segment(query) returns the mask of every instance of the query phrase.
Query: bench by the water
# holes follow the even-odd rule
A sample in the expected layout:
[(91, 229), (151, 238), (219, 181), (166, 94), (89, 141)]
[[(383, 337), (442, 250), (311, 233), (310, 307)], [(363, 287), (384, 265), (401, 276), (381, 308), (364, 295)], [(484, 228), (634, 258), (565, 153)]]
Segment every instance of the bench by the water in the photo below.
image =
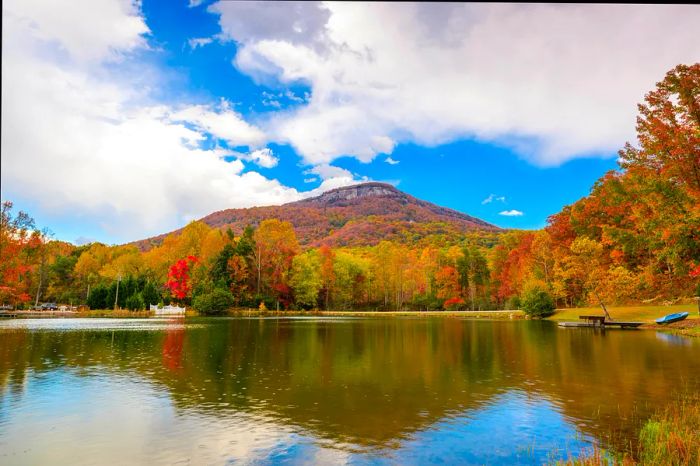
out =
[(591, 324), (594, 326), (598, 325), (599, 326), (603, 326), (605, 323), (606, 316), (594, 315), (581, 315), (583, 316), (579, 316), (579, 319), (586, 321), (586, 323)]

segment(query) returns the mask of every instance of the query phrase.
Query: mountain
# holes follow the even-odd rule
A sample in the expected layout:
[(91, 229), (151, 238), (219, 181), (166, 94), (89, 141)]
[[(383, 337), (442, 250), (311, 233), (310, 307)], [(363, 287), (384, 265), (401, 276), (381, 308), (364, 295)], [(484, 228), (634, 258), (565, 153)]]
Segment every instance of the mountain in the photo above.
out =
[[(292, 223), (301, 245), (316, 246), (324, 243), (333, 246), (349, 246), (372, 245), (384, 239), (413, 242), (428, 236), (441, 234), (455, 235), (477, 230), (493, 232), (501, 231), (499, 227), (449, 208), (442, 207), (413, 197), (388, 184), (375, 182), (369, 182), (327, 191), (319, 196), (277, 206), (230, 209), (214, 212), (200, 220), (212, 227), (230, 228), (238, 235), (249, 224), (257, 225), (264, 219), (275, 218)], [(133, 243), (143, 250), (160, 243), (166, 234)]]

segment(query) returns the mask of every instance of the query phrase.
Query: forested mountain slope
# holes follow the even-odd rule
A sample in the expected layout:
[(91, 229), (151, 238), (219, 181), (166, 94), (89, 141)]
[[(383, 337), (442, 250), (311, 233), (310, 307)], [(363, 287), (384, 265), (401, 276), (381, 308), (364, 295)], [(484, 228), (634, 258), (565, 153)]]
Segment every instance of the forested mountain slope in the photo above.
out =
[[(273, 218), (289, 222), (293, 225), (301, 245), (312, 246), (327, 244), (331, 246), (350, 246), (373, 245), (384, 239), (406, 242), (413, 242), (431, 235), (456, 235), (477, 230), (493, 232), (501, 230), (497, 226), (454, 210), (436, 205), (413, 197), (388, 184), (375, 182), (369, 182), (328, 191), (316, 197), (278, 206), (256, 207), (241, 209), (229, 209), (213, 213), (201, 219), (206, 225), (224, 229), (231, 228), (236, 235), (240, 234), (247, 225), (257, 225), (263, 220)], [(145, 250), (160, 243), (167, 234), (136, 242), (140, 249)]]

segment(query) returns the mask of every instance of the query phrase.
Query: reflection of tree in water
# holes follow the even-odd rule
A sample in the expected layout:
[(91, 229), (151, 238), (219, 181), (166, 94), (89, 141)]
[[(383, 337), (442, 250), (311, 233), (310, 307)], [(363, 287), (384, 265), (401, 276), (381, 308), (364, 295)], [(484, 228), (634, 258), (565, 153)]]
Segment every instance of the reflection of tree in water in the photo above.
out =
[(651, 402), (670, 399), (679, 389), (700, 387), (700, 340), (687, 345), (670, 345), (651, 332), (611, 331), (604, 334), (583, 331), (559, 330), (549, 322), (484, 322), (453, 319), (393, 319), (339, 321), (259, 319), (201, 320), (201, 326), (160, 331), (116, 331), (113, 343), (110, 332), (0, 332), (0, 388), (21, 381), (19, 374), (64, 366), (75, 367), (102, 366), (106, 370), (148, 379), (166, 388), (177, 407), (225, 419), (241, 411), (263, 414), (330, 440), (361, 446), (391, 446), (447, 417), (481, 408), (509, 390), (517, 390), (535, 398), (546, 398), (584, 432), (603, 440), (610, 430), (629, 438), (637, 429), (637, 422), (646, 418), (657, 406)]
[(185, 328), (181, 326), (180, 326), (166, 330), (166, 335), (162, 347), (162, 356), (163, 366), (170, 371), (179, 371), (183, 369), (182, 362), (182, 357), (185, 335)]

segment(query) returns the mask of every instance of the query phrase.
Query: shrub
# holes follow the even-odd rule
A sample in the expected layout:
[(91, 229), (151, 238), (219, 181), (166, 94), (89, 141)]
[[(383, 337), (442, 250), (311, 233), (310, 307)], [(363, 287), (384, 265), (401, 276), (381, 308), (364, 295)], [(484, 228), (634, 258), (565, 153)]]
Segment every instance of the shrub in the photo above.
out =
[(233, 305), (234, 299), (230, 291), (216, 287), (211, 293), (204, 293), (196, 296), (193, 302), (193, 307), (202, 314), (209, 315), (217, 315), (222, 313)]
[(458, 297), (454, 297), (446, 300), (445, 301), (443, 305), (445, 309), (446, 310), (451, 311), (455, 311), (459, 309), (460, 307), (464, 305), (464, 300)]
[(412, 301), (410, 305), (412, 310), (421, 311), (433, 311), (442, 309), (443, 301), (435, 296), (433, 295), (426, 294), (424, 295), (417, 295)]
[(521, 301), (521, 307), (524, 312), (530, 316), (535, 317), (544, 317), (553, 314), (555, 308), (554, 301), (544, 284), (536, 283), (526, 284), (523, 291), (523, 295)]
[[(108, 288), (103, 285), (98, 285), (92, 289), (87, 301), (88, 306), (92, 309), (106, 309), (110, 306), (107, 301), (109, 292)], [(113, 306), (113, 300), (112, 303)]]
[(147, 308), (148, 307), (153, 304), (157, 304), (160, 300), (160, 294), (158, 290), (154, 284), (150, 281), (145, 284), (141, 293), (143, 298), (144, 304)]
[(521, 308), (521, 302), (520, 297), (516, 295), (509, 298), (506, 302), (505, 309), (508, 310), (517, 310)]
[(125, 306), (128, 309), (133, 311), (140, 310), (145, 308), (144, 300), (141, 293), (135, 293), (130, 296), (126, 299)]

